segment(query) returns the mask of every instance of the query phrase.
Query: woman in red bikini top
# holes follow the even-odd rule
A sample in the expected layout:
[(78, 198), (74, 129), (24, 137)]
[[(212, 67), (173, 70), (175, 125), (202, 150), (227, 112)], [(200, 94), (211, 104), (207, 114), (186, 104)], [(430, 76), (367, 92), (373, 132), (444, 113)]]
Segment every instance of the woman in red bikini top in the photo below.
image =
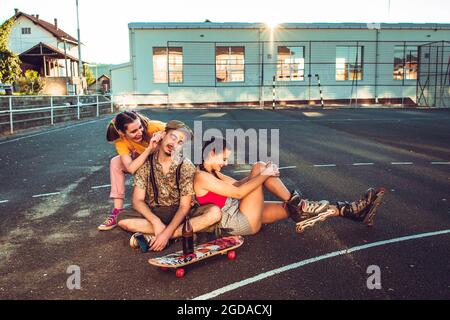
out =
[[(203, 161), (194, 177), (194, 189), (199, 205), (213, 204), (219, 206), (222, 210), (222, 228), (229, 229), (227, 223), (231, 225), (235, 235), (241, 235), (254, 234), (258, 232), (262, 223), (271, 223), (288, 217), (290, 213), (285, 207), (285, 202), (291, 200), (292, 195), (279, 178), (279, 171), (276, 165), (269, 163), (258, 162), (253, 165), (250, 174), (246, 177), (239, 181), (221, 173), (221, 169), (227, 165), (227, 161), (231, 153), (231, 149), (226, 140), (214, 137), (205, 143), (202, 150)], [(277, 196), (283, 201), (277, 202), (264, 202), (263, 185), (271, 192)]]
[[(290, 217), (296, 222), (296, 232), (302, 232), (305, 228), (313, 226), (317, 222), (332, 216), (339, 216), (358, 221), (363, 221), (367, 215), (374, 214), (373, 208), (376, 199), (384, 194), (382, 187), (377, 191), (373, 188), (368, 189), (361, 198), (352, 202), (339, 202), (332, 204), (325, 200), (317, 201), (302, 199), (301, 193), (295, 190), (289, 191), (279, 177), (278, 167), (270, 163), (257, 162), (253, 165), (249, 175), (239, 181), (221, 173), (221, 169), (227, 165), (227, 161), (231, 153), (231, 148), (223, 138), (213, 138), (204, 144), (202, 151), (203, 161), (194, 177), (194, 189), (197, 200), (201, 205), (214, 204), (222, 209), (222, 219), (220, 225), (221, 229), (229, 229), (233, 235), (247, 235), (257, 233), (263, 224), (269, 224)], [(278, 197), (281, 201), (264, 201), (263, 185), (271, 193)]]

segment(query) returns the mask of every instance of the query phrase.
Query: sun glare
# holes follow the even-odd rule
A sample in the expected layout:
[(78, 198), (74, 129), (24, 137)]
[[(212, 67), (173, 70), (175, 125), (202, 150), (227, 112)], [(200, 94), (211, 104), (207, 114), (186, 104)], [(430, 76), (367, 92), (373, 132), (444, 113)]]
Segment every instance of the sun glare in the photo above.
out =
[(266, 23), (265, 23), (267, 27), (273, 30), (274, 29), (278, 26), (278, 22), (274, 20), (269, 20), (271, 21), (266, 21)]

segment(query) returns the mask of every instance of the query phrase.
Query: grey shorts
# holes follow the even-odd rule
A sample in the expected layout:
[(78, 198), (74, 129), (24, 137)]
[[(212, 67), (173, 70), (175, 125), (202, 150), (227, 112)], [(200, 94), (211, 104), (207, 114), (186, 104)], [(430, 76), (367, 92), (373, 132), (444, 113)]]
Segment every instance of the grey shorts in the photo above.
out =
[(232, 235), (243, 235), (241, 236), (252, 234), (252, 229), (249, 221), (247, 217), (240, 211), (239, 207), (240, 201), (236, 199), (228, 198), (225, 205), (222, 209), (222, 217), (220, 227), (223, 231)]

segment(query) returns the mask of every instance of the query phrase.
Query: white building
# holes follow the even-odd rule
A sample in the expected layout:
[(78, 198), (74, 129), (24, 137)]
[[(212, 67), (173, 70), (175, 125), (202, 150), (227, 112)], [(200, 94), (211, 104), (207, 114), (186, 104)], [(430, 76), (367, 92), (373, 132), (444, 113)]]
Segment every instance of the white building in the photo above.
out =
[(57, 95), (67, 94), (67, 91), (81, 92), (83, 86), (86, 87), (85, 80), (79, 77), (78, 41), (73, 37), (59, 28), (57, 19), (55, 18), (53, 24), (39, 18), (39, 15), (30, 15), (15, 9), (14, 20), (8, 41), (8, 45), (11, 51), (18, 55), (21, 61), (21, 67), (23, 71), (30, 69), (37, 71), (41, 77), (46, 78), (46, 85), (43, 93)]
[[(424, 85), (418, 82), (420, 69), (419, 54), (425, 52), (423, 45), (440, 41), (450, 41), (450, 24), (327, 24), (289, 23), (270, 28), (260, 23), (129, 23), (130, 62), (114, 67), (111, 72), (112, 91), (123, 103), (142, 104), (202, 104), (271, 105), (274, 91), (276, 104), (318, 104), (321, 98), (321, 90), (325, 104), (374, 103), (416, 104), (419, 95), (425, 93)], [(422, 55), (422, 64), (430, 69), (431, 64), (450, 66), (450, 44), (441, 43), (435, 58), (434, 50)]]

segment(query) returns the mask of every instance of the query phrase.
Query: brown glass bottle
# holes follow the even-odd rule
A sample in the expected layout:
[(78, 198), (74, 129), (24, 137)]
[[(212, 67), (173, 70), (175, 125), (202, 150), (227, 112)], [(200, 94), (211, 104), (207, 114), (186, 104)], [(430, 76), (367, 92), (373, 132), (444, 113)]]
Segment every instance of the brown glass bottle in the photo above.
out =
[(186, 216), (182, 231), (182, 236), (183, 254), (185, 255), (192, 254), (194, 251), (194, 234), (192, 226), (189, 220), (189, 216)]

